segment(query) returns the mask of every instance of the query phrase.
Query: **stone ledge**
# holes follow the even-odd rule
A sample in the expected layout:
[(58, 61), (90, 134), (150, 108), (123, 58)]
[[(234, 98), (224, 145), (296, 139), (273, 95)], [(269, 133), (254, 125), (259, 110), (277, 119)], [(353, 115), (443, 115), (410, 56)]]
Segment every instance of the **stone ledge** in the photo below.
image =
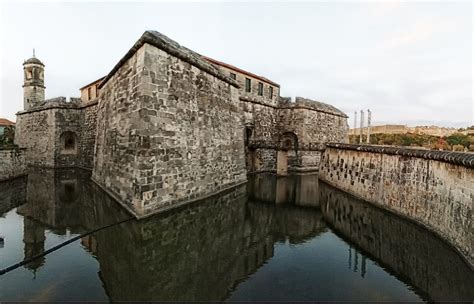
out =
[(76, 98), (71, 98), (71, 102), (67, 102), (65, 97), (56, 97), (58, 98), (49, 99), (47, 100), (39, 106), (32, 108), (28, 110), (21, 111), (16, 113), (16, 115), (20, 115), (48, 110), (53, 109), (64, 109), (79, 110), (99, 104), (98, 103), (98, 99), (96, 99), (86, 103), (83, 103), (80, 99)]
[(214, 196), (219, 195), (226, 192), (243, 185), (247, 183), (247, 178), (243, 181), (232, 183), (222, 188), (207, 194), (197, 197), (190, 199), (188, 199), (174, 203), (165, 207), (157, 208), (148, 212), (149, 213), (139, 214), (133, 209), (132, 205), (127, 203), (123, 200), (115, 193), (103, 185), (93, 177), (91, 175), (91, 180), (108, 195), (116, 202), (121, 206), (130, 214), (138, 220), (148, 218), (155, 215), (164, 213), (188, 205), (195, 203)]
[(296, 102), (290, 102), (291, 98), (284, 97), (280, 97), (279, 105), (272, 105), (260, 100), (246, 96), (242, 96), (238, 98), (242, 101), (260, 105), (275, 109), (301, 109), (318, 112), (335, 116), (346, 118), (349, 118), (346, 114), (331, 106), (323, 103), (314, 101), (300, 97), (296, 97)]
[(474, 153), (455, 152), (431, 150), (420, 149), (404, 147), (385, 146), (367, 145), (346, 144), (340, 143), (329, 143), (325, 146), (329, 148), (334, 148), (338, 149), (359, 151), (364, 152), (403, 156), (421, 158), (429, 160), (435, 160), (444, 162), (463, 166), (469, 168), (474, 168)]
[(25, 148), (21, 148), (15, 145), (10, 145), (8, 146), (0, 146), (0, 151), (9, 151), (7, 150), (16, 151), (24, 151), (27, 149)]

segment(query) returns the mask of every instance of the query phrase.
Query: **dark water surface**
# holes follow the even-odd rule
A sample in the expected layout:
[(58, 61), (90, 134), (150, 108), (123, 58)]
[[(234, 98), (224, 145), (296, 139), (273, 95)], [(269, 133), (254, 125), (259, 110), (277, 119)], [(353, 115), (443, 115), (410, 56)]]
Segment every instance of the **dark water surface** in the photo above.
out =
[[(427, 231), (407, 221), (373, 207), (321, 182), (314, 175), (292, 176), (278, 179), (270, 175), (259, 175), (251, 178), (248, 184), (225, 193), (170, 212), (140, 221), (132, 220), (86, 236), (42, 258), (0, 276), (0, 301), (19, 301), (164, 300), (298, 300), (341, 301), (348, 300), (371, 301), (438, 301), (459, 300), (470, 301), (474, 299), (474, 273), (450, 247)], [(131, 217), (90, 181), (88, 172), (80, 170), (38, 170), (30, 173), (28, 177), (0, 183), (0, 234), (5, 240), (0, 246), (0, 265), (1, 269), (38, 254), (69, 239), (97, 228), (115, 223)]]

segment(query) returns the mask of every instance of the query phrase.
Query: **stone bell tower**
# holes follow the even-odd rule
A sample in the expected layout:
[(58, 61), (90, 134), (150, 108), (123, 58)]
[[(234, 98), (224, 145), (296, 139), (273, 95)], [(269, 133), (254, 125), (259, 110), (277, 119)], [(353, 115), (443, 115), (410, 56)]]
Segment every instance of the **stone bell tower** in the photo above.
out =
[(40, 60), (36, 58), (33, 49), (33, 57), (27, 60), (23, 63), (24, 71), (24, 82), (23, 86), (24, 92), (24, 110), (28, 110), (45, 100), (44, 72), (44, 64)]

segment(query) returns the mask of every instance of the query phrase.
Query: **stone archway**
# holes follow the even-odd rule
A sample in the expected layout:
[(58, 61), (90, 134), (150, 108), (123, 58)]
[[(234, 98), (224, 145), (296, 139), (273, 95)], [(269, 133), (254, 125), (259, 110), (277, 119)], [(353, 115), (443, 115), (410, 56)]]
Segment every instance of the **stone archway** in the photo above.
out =
[(255, 159), (255, 151), (254, 147), (251, 146), (251, 140), (253, 132), (253, 127), (251, 126), (246, 126), (245, 129), (244, 137), (245, 151), (245, 156), (247, 172), (253, 172), (256, 170)]
[(278, 149), (277, 156), (277, 175), (287, 175), (288, 171), (289, 165), (298, 165), (298, 138), (296, 134), (292, 132), (285, 132), (280, 136)]

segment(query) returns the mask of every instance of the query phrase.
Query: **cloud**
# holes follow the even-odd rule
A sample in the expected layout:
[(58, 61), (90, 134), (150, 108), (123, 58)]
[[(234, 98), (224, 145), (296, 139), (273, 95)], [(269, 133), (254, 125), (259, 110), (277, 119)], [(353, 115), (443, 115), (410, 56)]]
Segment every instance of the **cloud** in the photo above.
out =
[(418, 23), (413, 26), (409, 31), (405, 32), (401, 32), (386, 40), (380, 45), (380, 48), (384, 50), (389, 50), (409, 45), (413, 45), (415, 43), (420, 42), (429, 38), (436, 32), (436, 26), (431, 23), (421, 22), (423, 23)]
[(435, 20), (437, 21), (426, 19), (424, 20), (420, 20), (414, 23), (412, 27), (408, 30), (404, 30), (397, 33), (381, 42), (377, 49), (384, 51), (392, 50), (407, 46), (413, 46), (418, 43), (425, 42), (436, 35), (442, 34), (449, 33), (456, 29), (456, 22), (452, 20)]
[(389, 14), (394, 12), (396, 10), (401, 7), (402, 1), (382, 1), (384, 2), (372, 3), (369, 7), (369, 14), (373, 17), (383, 17)]

